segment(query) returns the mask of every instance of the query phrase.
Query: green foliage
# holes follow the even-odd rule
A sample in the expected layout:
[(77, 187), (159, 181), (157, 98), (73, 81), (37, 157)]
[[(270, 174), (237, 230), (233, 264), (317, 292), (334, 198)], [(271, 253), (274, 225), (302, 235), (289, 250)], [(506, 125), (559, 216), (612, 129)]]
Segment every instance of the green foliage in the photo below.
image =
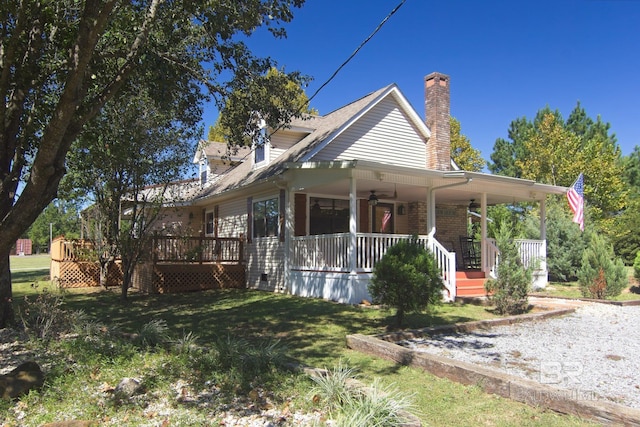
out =
[[(285, 123), (295, 115), (286, 96), (271, 95), (292, 92), (282, 85), (292, 80), (302, 84), (306, 78), (294, 72), (273, 80), (263, 78), (276, 64), (272, 58), (257, 58), (243, 40), (263, 27), (277, 38), (287, 36), (282, 25), (293, 20), (293, 10), (303, 5), (304, 0), (256, 0), (238, 7), (235, 2), (178, 0), (169, 2), (101, 2), (67, 1), (45, 2), (2, 2), (3, 34), (0, 50), (1, 73), (0, 132), (0, 174), (3, 178), (3, 187), (0, 193), (0, 256), (8, 258), (11, 243), (21, 236), (50, 202), (57, 197), (60, 181), (67, 172), (66, 157), (77, 138), (96, 124), (91, 121), (100, 114), (104, 121), (108, 116), (114, 128), (121, 130), (136, 118), (127, 107), (127, 103), (138, 104), (130, 97), (140, 94), (152, 100), (142, 117), (148, 119), (158, 111), (167, 124), (184, 120), (185, 129), (197, 129), (204, 102), (213, 97), (220, 109), (232, 97), (242, 94), (241, 105), (245, 112), (229, 118), (229, 128), (253, 131), (256, 125), (246, 120), (246, 112), (260, 111), (269, 123)], [(0, 279), (0, 328), (12, 317), (10, 277), (3, 273)], [(96, 143), (117, 151), (130, 144), (131, 138), (102, 140), (95, 138)], [(106, 108), (119, 109), (121, 115), (102, 114)], [(158, 135), (157, 126), (149, 129), (149, 140)], [(131, 157), (146, 158), (144, 148)], [(174, 117), (165, 116), (170, 111), (177, 113)]]
[(375, 379), (370, 387), (364, 387), (356, 383), (356, 371), (340, 362), (337, 366), (323, 374), (311, 376), (315, 385), (312, 389), (313, 400), (320, 402), (329, 413), (334, 425), (341, 427), (398, 426), (406, 425), (407, 419), (406, 414), (413, 406), (410, 398), (398, 392), (397, 388), (382, 385), (379, 379)]
[(375, 303), (386, 305), (396, 309), (396, 323), (398, 327), (402, 326), (405, 313), (416, 312), (426, 309), (428, 305), (438, 303), (442, 297), (441, 291), (444, 285), (440, 273), (433, 255), (416, 241), (401, 241), (390, 248), (378, 263), (374, 266), (373, 277), (369, 289)]
[(622, 258), (626, 265), (631, 265), (634, 261), (636, 253), (640, 251), (640, 233), (636, 232), (640, 229), (640, 146), (636, 146), (631, 154), (622, 158), (622, 163), (624, 170), (624, 176), (629, 192), (629, 196), (626, 201), (626, 207), (618, 213), (613, 220), (613, 224), (608, 234), (613, 244), (615, 253)]
[(583, 254), (581, 267), (578, 273), (578, 279), (583, 296), (602, 299), (617, 296), (628, 286), (628, 279), (624, 265), (620, 259), (616, 259), (612, 247), (607, 241), (604, 236), (596, 233), (590, 233), (588, 244)]
[[(547, 260), (547, 265), (550, 280), (558, 282), (577, 281), (577, 272), (580, 267), (585, 246), (585, 233), (581, 232), (578, 225), (572, 221), (572, 217), (566, 208), (566, 198), (564, 196), (554, 199), (548, 198), (546, 214)], [(538, 239), (540, 234), (540, 224), (539, 215), (534, 213), (526, 218), (527, 237), (533, 239)]]
[(279, 340), (269, 339), (258, 339), (250, 340), (228, 334), (224, 336), (217, 337), (212, 344), (212, 350), (217, 368), (229, 373), (231, 380), (223, 385), (232, 389), (238, 387), (245, 389), (250, 388), (252, 381), (257, 377), (267, 380), (279, 368), (283, 367), (286, 361), (286, 349)]
[(489, 299), (494, 305), (498, 313), (503, 314), (515, 314), (522, 313), (528, 310), (529, 305), (528, 300), (528, 294), (532, 279), (532, 273), (531, 268), (526, 268), (522, 263), (517, 247), (514, 242), (512, 236), (510, 227), (506, 223), (502, 225), (497, 237), (497, 245), (500, 252), (500, 256), (497, 271), (497, 278), (488, 280), (485, 284), (485, 288), (490, 295)]
[(471, 171), (481, 171), (487, 162), (481, 157), (480, 151), (472, 147), (469, 138), (461, 133), (461, 125), (459, 121), (451, 116), (450, 121), (451, 153), (451, 156), (454, 161), (462, 170)]
[(32, 240), (33, 246), (38, 249), (45, 249), (49, 248), (50, 231), (53, 238), (62, 235), (69, 239), (76, 239), (80, 237), (80, 228), (79, 213), (76, 205), (72, 203), (61, 200), (56, 200), (48, 205), (26, 232), (26, 237)]
[(611, 218), (622, 209), (626, 195), (624, 183), (622, 179), (621, 152), (614, 136), (609, 133), (609, 123), (603, 123), (599, 117), (595, 121), (587, 117), (585, 111), (578, 103), (565, 122), (559, 112), (546, 108), (539, 110), (532, 122), (523, 117), (513, 121), (509, 130), (509, 140), (500, 139), (496, 140), (489, 167), (493, 173), (535, 180), (540, 182), (557, 185), (570, 186), (582, 171), (585, 177), (585, 186), (584, 190), (590, 218), (605, 230), (611, 226)]
[(634, 278), (638, 280), (640, 280), (640, 252), (639, 250), (636, 254), (636, 255), (633, 266), (634, 274)]

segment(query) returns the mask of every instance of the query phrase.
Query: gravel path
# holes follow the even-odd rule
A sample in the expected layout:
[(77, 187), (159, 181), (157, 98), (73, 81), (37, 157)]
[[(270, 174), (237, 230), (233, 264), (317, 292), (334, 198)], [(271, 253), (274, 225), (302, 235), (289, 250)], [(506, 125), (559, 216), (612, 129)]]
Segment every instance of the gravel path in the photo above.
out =
[(558, 318), (499, 327), (462, 334), (433, 336), (429, 339), (419, 339), (403, 341), (398, 343), (412, 349), (481, 365), (566, 390), (572, 397), (582, 400), (606, 400), (640, 409), (640, 306), (624, 307), (603, 304), (589, 303), (577, 308), (574, 314)]

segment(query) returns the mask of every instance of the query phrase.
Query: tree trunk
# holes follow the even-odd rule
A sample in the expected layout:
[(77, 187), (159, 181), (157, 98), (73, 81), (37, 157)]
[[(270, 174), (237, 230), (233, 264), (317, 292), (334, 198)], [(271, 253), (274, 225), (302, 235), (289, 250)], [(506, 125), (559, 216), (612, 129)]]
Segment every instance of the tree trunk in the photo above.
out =
[(12, 300), (11, 271), (10, 270), (9, 259), (10, 249), (0, 248), (0, 329), (4, 328), (14, 321), (14, 314)]

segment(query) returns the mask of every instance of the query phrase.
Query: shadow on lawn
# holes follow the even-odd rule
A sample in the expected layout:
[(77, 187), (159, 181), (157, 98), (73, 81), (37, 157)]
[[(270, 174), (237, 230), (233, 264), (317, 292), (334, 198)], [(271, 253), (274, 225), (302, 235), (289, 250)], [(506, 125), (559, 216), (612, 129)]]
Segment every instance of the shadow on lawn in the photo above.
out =
[[(350, 334), (374, 334), (386, 332), (386, 326), (394, 320), (390, 311), (339, 304), (317, 299), (282, 295), (260, 291), (231, 289), (178, 294), (146, 295), (131, 293), (127, 302), (121, 302), (119, 292), (110, 291), (88, 294), (68, 293), (65, 299), (66, 305), (73, 310), (81, 309), (99, 321), (118, 325), (123, 331), (137, 332), (143, 324), (155, 319), (164, 319), (176, 337), (189, 332), (197, 334), (202, 345), (212, 341), (217, 337), (225, 335), (262, 338), (269, 337), (280, 339), (289, 350), (290, 356), (303, 360), (327, 360), (341, 357), (345, 349), (345, 337)], [(406, 316), (405, 322), (409, 327), (416, 328), (454, 322), (470, 320), (470, 318), (451, 316), (442, 316), (438, 307), (435, 312), (427, 314), (413, 314)]]

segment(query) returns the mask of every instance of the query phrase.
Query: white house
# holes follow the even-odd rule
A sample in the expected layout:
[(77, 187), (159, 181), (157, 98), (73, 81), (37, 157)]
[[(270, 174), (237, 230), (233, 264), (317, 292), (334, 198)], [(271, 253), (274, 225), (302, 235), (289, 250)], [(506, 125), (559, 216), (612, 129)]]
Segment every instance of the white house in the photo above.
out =
[[(488, 206), (516, 202), (536, 202), (540, 204), (542, 215), (540, 240), (520, 242), (523, 260), (537, 264), (536, 286), (544, 286), (547, 280), (544, 208), (546, 195), (566, 193), (567, 188), (540, 184), (532, 181), (459, 170), (450, 157), (450, 79), (446, 74), (432, 73), (425, 77), (425, 121), (413, 108), (395, 84), (384, 87), (323, 116), (309, 116), (273, 133), (265, 144), (228, 155), (224, 144), (213, 142), (200, 144), (193, 161), (200, 165), (201, 191), (185, 206), (196, 219), (195, 229), (215, 238), (241, 238), (244, 242), (247, 287), (317, 297), (348, 303), (357, 303), (370, 298), (367, 288), (373, 266), (389, 246), (417, 234), (436, 255), (446, 283), (445, 297), (450, 300), (462, 295), (484, 295), (482, 280), (494, 270), (498, 250), (487, 236), (486, 211)], [(471, 203), (479, 205), (482, 241), (468, 247), (467, 228), (468, 208)], [(454, 272), (475, 269), (475, 275)]]

